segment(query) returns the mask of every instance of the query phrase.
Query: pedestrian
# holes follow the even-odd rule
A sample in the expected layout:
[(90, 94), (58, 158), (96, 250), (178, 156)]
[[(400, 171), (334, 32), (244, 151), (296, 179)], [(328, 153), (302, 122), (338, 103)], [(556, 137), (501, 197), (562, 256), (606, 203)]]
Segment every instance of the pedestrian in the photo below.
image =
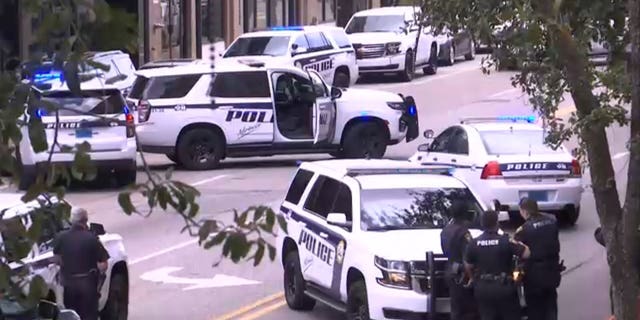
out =
[(529, 320), (557, 320), (557, 288), (560, 284), (561, 274), (563, 266), (560, 262), (560, 248), (558, 227), (555, 217), (540, 213), (536, 201), (526, 197), (521, 199), (519, 204), (521, 216), (525, 219), (525, 223), (516, 230), (514, 238), (528, 246), (531, 251), (531, 257), (524, 262), (524, 275), (523, 280), (525, 300), (527, 305), (526, 312)]
[(468, 245), (473, 240), (468, 228), (470, 222), (469, 211), (465, 202), (454, 202), (449, 209), (452, 216), (452, 222), (445, 226), (441, 233), (441, 245), (444, 255), (448, 258), (447, 276), (447, 280), (449, 288), (451, 308), (451, 320), (465, 320), (478, 319), (479, 316), (473, 295), (472, 288), (465, 285), (471, 280), (465, 276), (463, 260), (464, 253)]
[(86, 210), (81, 208), (73, 208), (71, 214), (71, 228), (57, 235), (54, 244), (54, 253), (61, 267), (62, 283), (64, 290), (64, 304), (66, 308), (76, 311), (82, 320), (98, 320), (98, 302), (99, 298), (98, 291), (99, 272), (103, 273), (107, 270), (109, 255), (97, 236), (88, 230), (88, 214)]
[(495, 211), (486, 211), (482, 216), (481, 220), (483, 231), (481, 235), (470, 242), (465, 255), (465, 266), (467, 274), (472, 275), (474, 287), (474, 294), (481, 320), (494, 320), (500, 317), (503, 320), (521, 320), (521, 309), (516, 286), (513, 277), (513, 256), (524, 259), (528, 258), (530, 254), (529, 248), (525, 245), (512, 239), (506, 234), (499, 234), (498, 215)]

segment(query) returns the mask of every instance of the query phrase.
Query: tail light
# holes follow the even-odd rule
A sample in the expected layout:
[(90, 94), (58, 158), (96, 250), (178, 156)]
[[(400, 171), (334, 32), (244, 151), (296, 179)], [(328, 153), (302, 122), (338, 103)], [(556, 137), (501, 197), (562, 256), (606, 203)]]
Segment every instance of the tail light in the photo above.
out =
[(572, 176), (581, 177), (582, 175), (581, 170), (581, 166), (578, 160), (574, 159), (571, 164), (571, 174)]
[(129, 138), (134, 137), (135, 133), (135, 123), (133, 114), (131, 112), (127, 106), (126, 107), (125, 105), (124, 110), (126, 125), (126, 136)]
[(151, 108), (150, 104), (146, 101), (144, 100), (140, 100), (138, 106), (138, 116), (139, 122), (144, 122), (148, 121), (150, 114)]
[(496, 161), (490, 161), (484, 167), (481, 174), (481, 179), (488, 179), (502, 176), (502, 174), (499, 163)]

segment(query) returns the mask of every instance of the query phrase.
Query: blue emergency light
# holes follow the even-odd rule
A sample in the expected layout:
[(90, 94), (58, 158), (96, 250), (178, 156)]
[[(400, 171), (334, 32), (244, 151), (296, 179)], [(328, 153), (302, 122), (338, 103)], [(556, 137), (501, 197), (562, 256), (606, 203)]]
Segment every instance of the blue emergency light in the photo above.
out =
[(39, 109), (36, 110), (36, 114), (35, 112), (37, 118), (42, 118), (42, 117), (47, 115), (47, 111), (44, 109), (39, 108)]
[(269, 30), (276, 31), (304, 31), (304, 27), (300, 26), (276, 26), (274, 27), (273, 27)]
[(536, 122), (534, 121), (536, 120), (535, 116), (500, 116), (496, 118), (499, 120), (518, 121), (526, 121), (530, 123)]
[(33, 82), (37, 84), (38, 83), (40, 83), (54, 80), (63, 81), (63, 73), (59, 71), (55, 71), (51, 70), (51, 71), (44, 73), (38, 73), (34, 74), (33, 78)]
[(130, 110), (128, 106), (125, 105), (123, 108), (123, 111), (125, 115), (126, 115), (130, 114)]
[(409, 105), (408, 111), (409, 115), (414, 116), (415, 116), (417, 111), (416, 106), (412, 105), (410, 107)]

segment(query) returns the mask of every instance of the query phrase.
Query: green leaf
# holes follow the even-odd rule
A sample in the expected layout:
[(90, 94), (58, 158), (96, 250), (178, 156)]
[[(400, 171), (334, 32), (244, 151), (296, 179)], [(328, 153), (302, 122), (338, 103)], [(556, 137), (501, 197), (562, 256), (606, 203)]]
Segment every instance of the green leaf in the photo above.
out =
[(272, 245), (267, 243), (267, 246), (269, 255), (269, 259), (272, 261), (274, 261), (276, 256), (276, 250), (275, 246)]
[(199, 243), (202, 243), (213, 231), (217, 229), (217, 222), (213, 220), (205, 220), (204, 223), (200, 227), (198, 231), (199, 235)]
[(245, 234), (241, 233), (234, 233), (228, 236), (227, 242), (230, 242), (230, 257), (233, 263), (238, 263), (242, 259), (246, 257), (250, 249), (250, 245), (247, 239)]
[(203, 247), (208, 250), (209, 249), (220, 244), (226, 239), (227, 235), (228, 234), (224, 231), (219, 231), (215, 236), (210, 239), (206, 241)]
[(118, 202), (125, 214), (130, 215), (134, 212), (136, 212), (134, 205), (132, 203), (131, 198), (131, 194), (128, 192), (121, 192), (118, 196)]
[(171, 200), (171, 196), (169, 192), (163, 186), (159, 186), (157, 190), (157, 197), (159, 206), (164, 210), (168, 209), (167, 208), (167, 203)]
[(275, 223), (276, 217), (276, 215), (274, 211), (272, 210), (270, 210), (266, 212), (266, 219), (265, 223), (269, 226), (270, 230), (273, 230), (273, 227)]
[(172, 176), (174, 169), (174, 168), (175, 167), (171, 166), (166, 170), (165, 174), (165, 178), (166, 180), (170, 180)]
[(247, 209), (241, 214), (236, 222), (239, 226), (245, 226), (246, 222), (250, 209)]
[(278, 214), (276, 215), (278, 224), (281, 230), (282, 229), (286, 235), (287, 234), (288, 234), (286, 217), (282, 216), (284, 215)]
[(33, 118), (31, 118), (28, 129), (29, 137), (34, 152), (38, 153), (48, 151), (48, 147), (49, 147), (46, 136), (44, 126), (41, 120)]
[(45, 297), (48, 291), (48, 287), (46, 283), (43, 278), (39, 275), (35, 275), (31, 280), (29, 284), (29, 291), (27, 300), (29, 305), (36, 306), (40, 300)]
[(63, 68), (63, 73), (65, 82), (69, 89), (73, 94), (77, 96), (81, 96), (81, 81), (78, 73), (79, 71), (79, 64), (77, 58), (75, 58), (67, 61)]
[(265, 247), (264, 243), (259, 243), (255, 253), (254, 256), (254, 267), (259, 265), (264, 256), (265, 251)]
[(194, 218), (198, 213), (200, 208), (199, 204), (194, 202), (193, 204), (192, 202), (189, 208), (188, 217), (190, 218)]
[(253, 221), (256, 222), (261, 219), (264, 215), (265, 211), (267, 211), (268, 207), (262, 206), (258, 206), (260, 207), (255, 208), (254, 214)]
[(86, 153), (90, 152), (92, 148), (90, 143), (86, 141), (83, 142), (75, 145), (76, 151), (82, 153)]
[(88, 59), (84, 61), (86, 64), (92, 67), (106, 72), (110, 71), (111, 66), (89, 59)]

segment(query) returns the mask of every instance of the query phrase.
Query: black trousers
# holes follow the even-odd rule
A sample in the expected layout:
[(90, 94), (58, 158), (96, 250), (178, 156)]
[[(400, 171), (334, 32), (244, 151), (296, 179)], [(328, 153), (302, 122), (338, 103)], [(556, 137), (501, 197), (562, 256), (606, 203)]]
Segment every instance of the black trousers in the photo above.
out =
[(455, 283), (452, 279), (448, 281), (451, 303), (451, 320), (476, 320), (480, 319), (476, 303), (474, 297), (472, 289), (463, 286)]
[(557, 320), (558, 309), (557, 304), (557, 292), (555, 288), (550, 289), (536, 288), (532, 288), (525, 285), (524, 292), (525, 290), (525, 297), (527, 305), (527, 314), (528, 320)]
[(475, 285), (474, 291), (481, 320), (521, 320), (521, 309), (516, 288), (513, 284), (504, 284), (500, 282), (479, 280)]
[(97, 277), (93, 276), (89, 276), (87, 277), (66, 279), (64, 287), (64, 303), (65, 307), (76, 311), (82, 320), (98, 320), (98, 311), (99, 301), (97, 289)]

